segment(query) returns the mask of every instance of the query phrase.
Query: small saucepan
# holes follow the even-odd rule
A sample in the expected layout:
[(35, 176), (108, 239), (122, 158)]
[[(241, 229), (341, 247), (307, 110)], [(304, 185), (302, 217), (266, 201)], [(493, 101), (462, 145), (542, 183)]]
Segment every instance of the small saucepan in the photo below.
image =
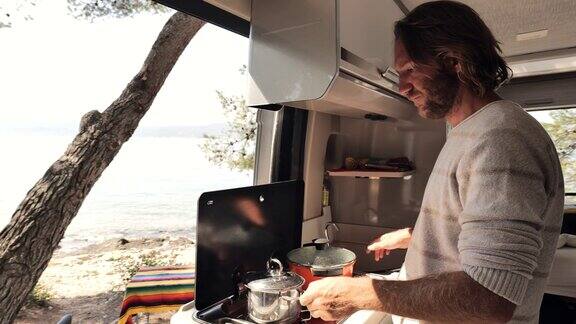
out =
[[(248, 296), (248, 314), (250, 319), (257, 323), (292, 323), (310, 320), (310, 317), (302, 318), (301, 311), (302, 307), (299, 302), (300, 293), (304, 280), (301, 276), (295, 273), (288, 272), (284, 272), (282, 264), (278, 259), (271, 258), (267, 263), (268, 274), (265, 277), (248, 282), (245, 286), (249, 289)], [(273, 265), (277, 266), (274, 269)]]
[(330, 241), (328, 237), (328, 227), (333, 226), (338, 230), (337, 224), (329, 223), (325, 228), (325, 238), (314, 239), (311, 243), (307, 243), (301, 248), (290, 251), (287, 256), (290, 270), (298, 274), (304, 278), (305, 281), (302, 289), (306, 289), (311, 282), (325, 277), (336, 276), (352, 276), (354, 264), (356, 260), (356, 254), (348, 249), (332, 246), (330, 245)]

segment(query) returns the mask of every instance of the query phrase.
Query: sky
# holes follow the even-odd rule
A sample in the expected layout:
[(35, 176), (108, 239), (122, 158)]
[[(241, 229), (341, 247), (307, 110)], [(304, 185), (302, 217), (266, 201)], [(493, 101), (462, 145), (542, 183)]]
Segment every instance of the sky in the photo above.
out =
[[(0, 17), (4, 20), (6, 10), (12, 13), (12, 28), (0, 28), (0, 148), (3, 159), (0, 159), (0, 230), (26, 193), (43, 174), (48, 166), (60, 157), (75, 134), (82, 116), (87, 112), (96, 109), (102, 112), (119, 96), (132, 77), (136, 75), (162, 27), (173, 12), (161, 14), (141, 14), (133, 18), (105, 18), (92, 23), (70, 17), (64, 0), (35, 0), (36, 6), (19, 6), (20, 0), (0, 0)], [(127, 143), (105, 172), (86, 201), (85, 214), (94, 214), (109, 204), (130, 202), (145, 193), (147, 204), (163, 204), (166, 196), (171, 205), (177, 196), (182, 202), (205, 190), (251, 183), (251, 176), (217, 168), (207, 162), (200, 151), (195, 138), (133, 138)], [(192, 40), (172, 71), (152, 106), (140, 124), (139, 130), (160, 128), (209, 126), (226, 122), (215, 90), (221, 90), (228, 95), (244, 95), (246, 85), (245, 78), (238, 70), (247, 63), (248, 39), (212, 25), (205, 25)], [(64, 131), (52, 132), (42, 132), (47, 129)]]
[[(35, 7), (24, 7), (17, 11), (11, 28), (0, 28), (0, 127), (5, 129), (16, 128), (41, 128), (77, 126), (83, 114), (94, 109), (102, 111), (118, 97), (128, 82), (138, 71), (159, 32), (171, 13), (159, 14), (141, 14), (136, 17), (119, 19), (107, 18), (92, 23), (75, 19), (68, 14), (65, 0), (40, 0)], [(212, 25), (206, 25), (193, 39), (171, 73), (140, 127), (160, 127), (205, 125), (225, 122), (215, 90), (222, 90), (228, 95), (244, 95), (246, 83), (239, 70), (247, 61), (248, 39)], [(14, 0), (0, 0), (0, 9), (14, 9), (7, 5)], [(32, 16), (34, 20), (25, 20), (26, 15)]]

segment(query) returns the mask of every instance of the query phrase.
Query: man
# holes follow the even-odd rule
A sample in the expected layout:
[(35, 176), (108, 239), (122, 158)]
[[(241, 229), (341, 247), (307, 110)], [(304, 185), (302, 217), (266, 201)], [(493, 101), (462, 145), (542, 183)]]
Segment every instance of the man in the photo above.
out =
[(376, 310), (408, 318), (440, 323), (491, 322), (537, 323), (539, 309), (559, 233), (563, 209), (563, 181), (560, 166), (553, 143), (541, 125), (516, 104), (502, 99), (493, 91), (508, 78), (508, 68), (499, 53), (500, 49), (495, 38), (476, 12), (461, 3), (447, 1), (427, 2), (416, 8), (395, 25), (395, 67), (400, 77), (400, 91), (413, 102), (422, 117), (445, 120), (453, 127), (433, 169), (424, 195), (420, 213), (413, 231), (403, 230), (386, 236), (368, 249), (376, 250), (376, 259), (383, 257), (387, 249), (409, 248), (400, 274), (405, 280), (399, 281), (337, 277), (323, 279), (312, 283), (301, 297), (301, 303), (309, 308), (313, 316), (326, 320), (341, 319), (360, 309)]

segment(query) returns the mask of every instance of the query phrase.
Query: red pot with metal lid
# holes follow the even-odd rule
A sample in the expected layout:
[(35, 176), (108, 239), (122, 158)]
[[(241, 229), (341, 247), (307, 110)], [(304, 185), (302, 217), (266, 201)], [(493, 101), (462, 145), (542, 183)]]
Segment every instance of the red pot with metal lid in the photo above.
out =
[(325, 231), (326, 238), (315, 239), (312, 243), (307, 243), (301, 248), (290, 251), (287, 256), (290, 270), (302, 276), (305, 281), (303, 287), (305, 290), (311, 282), (325, 277), (336, 276), (353, 276), (353, 267), (356, 260), (355, 253), (347, 249), (339, 247), (331, 246), (328, 236), (328, 227), (333, 226), (338, 229), (336, 224), (331, 223), (326, 226)]

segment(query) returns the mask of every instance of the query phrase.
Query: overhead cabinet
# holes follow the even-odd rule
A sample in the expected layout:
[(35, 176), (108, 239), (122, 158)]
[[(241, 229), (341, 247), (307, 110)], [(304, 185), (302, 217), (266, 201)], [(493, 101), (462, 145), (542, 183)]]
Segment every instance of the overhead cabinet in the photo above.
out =
[(251, 24), (249, 63), (249, 89), (248, 102), (249, 106), (285, 105), (349, 117), (371, 117), (410, 120), (416, 117), (416, 109), (398, 92), (397, 75), (392, 69), (394, 40), (393, 31), (394, 22), (402, 18), (403, 14), (394, 1), (368, 0), (359, 1), (351, 0), (252, 0), (250, 20)]

